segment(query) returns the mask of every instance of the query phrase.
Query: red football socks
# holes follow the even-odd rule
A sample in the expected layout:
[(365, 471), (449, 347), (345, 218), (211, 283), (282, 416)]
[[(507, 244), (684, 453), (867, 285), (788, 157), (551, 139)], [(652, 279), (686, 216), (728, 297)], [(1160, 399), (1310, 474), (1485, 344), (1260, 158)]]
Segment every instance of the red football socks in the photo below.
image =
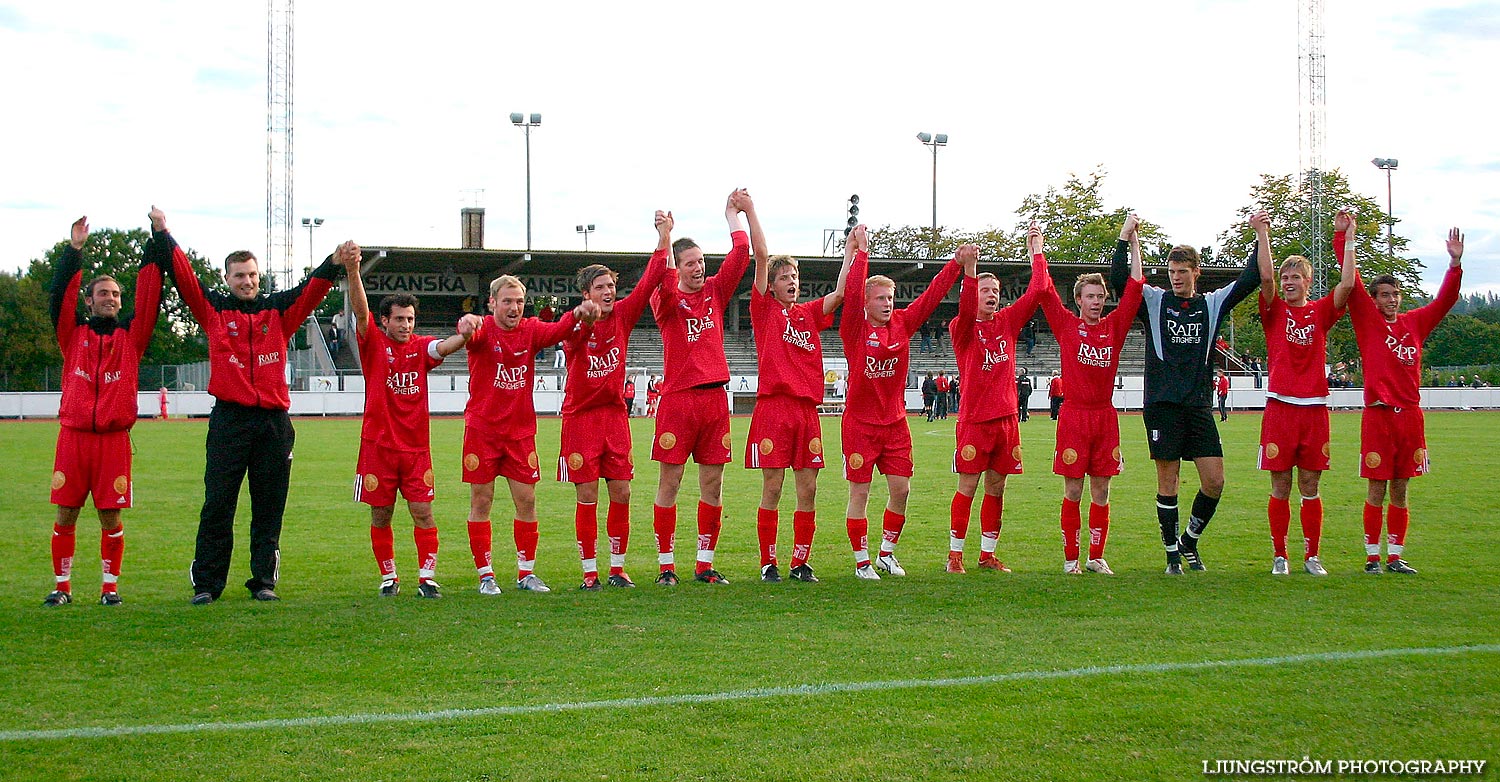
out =
[(1090, 502), (1089, 511), (1090, 542), (1088, 555), (1090, 559), (1103, 559), (1106, 544), (1110, 520), (1110, 508), (1108, 504), (1101, 505)]
[(467, 524), (467, 529), (472, 557), (478, 574), (481, 578), (487, 575), (492, 575), (492, 528), (491, 521), (487, 519), (480, 521), (469, 520)]
[(1076, 562), (1080, 551), (1079, 534), (1081, 527), (1081, 509), (1079, 500), (1071, 500), (1065, 497), (1062, 501), (1060, 522), (1064, 545), (1065, 561)]
[(628, 550), (630, 530), (630, 507), (628, 503), (619, 503), (611, 501), (608, 507), (606, 521), (606, 533), (609, 541), (611, 560), (609, 571), (610, 575), (622, 575), (625, 556)]
[(76, 549), (76, 526), (61, 526), (55, 524), (51, 541), (51, 550), (54, 573), (56, 580), (56, 590), (64, 592), (70, 592), (70, 581), (72, 564)]
[(816, 528), (816, 511), (794, 511), (793, 523), (794, 547), (791, 562), (793, 568), (806, 564), (810, 557), (810, 552)]
[(394, 542), (393, 531), (390, 526), (380, 527), (372, 525), (369, 530), (373, 553), (382, 579), (391, 579), (396, 577), (396, 564), (394, 558)]
[(1287, 550), (1286, 545), (1290, 522), (1290, 511), (1289, 498), (1278, 498), (1274, 496), (1269, 496), (1267, 510), (1274, 557), (1287, 558)]
[(426, 528), (414, 527), (413, 536), (417, 554), (419, 581), (429, 581), (435, 578), (436, 561), (439, 547), (439, 539), (437, 527)]
[(1320, 497), (1307, 498), (1303, 496), (1300, 509), (1300, 522), (1305, 544), (1304, 558), (1319, 556), (1319, 550), (1323, 518), (1323, 505)]
[(779, 513), (777, 509), (757, 508), (757, 534), (760, 552), (760, 566), (763, 568), (769, 565), (777, 564), (776, 545), (779, 523)]

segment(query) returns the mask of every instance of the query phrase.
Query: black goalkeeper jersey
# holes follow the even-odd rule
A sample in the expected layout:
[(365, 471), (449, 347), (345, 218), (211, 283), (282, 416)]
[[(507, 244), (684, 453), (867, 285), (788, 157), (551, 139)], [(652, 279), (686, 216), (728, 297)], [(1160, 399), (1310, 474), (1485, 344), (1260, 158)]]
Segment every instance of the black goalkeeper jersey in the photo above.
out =
[[(1212, 350), (1221, 326), (1235, 306), (1256, 290), (1260, 281), (1257, 250), (1252, 252), (1243, 272), (1233, 283), (1214, 291), (1185, 298), (1151, 285), (1143, 286), (1143, 300), (1138, 317), (1144, 321), (1149, 341), (1146, 360), (1144, 405), (1165, 404), (1210, 408), (1213, 383)], [(1128, 242), (1119, 241), (1112, 261), (1111, 282), (1114, 290), (1123, 290), (1129, 275)]]

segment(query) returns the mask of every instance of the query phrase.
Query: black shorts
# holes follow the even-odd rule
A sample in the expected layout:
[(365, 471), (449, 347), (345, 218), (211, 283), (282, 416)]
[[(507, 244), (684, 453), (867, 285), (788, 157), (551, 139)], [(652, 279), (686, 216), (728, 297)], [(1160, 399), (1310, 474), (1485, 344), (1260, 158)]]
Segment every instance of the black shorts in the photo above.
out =
[(1193, 460), (1200, 457), (1223, 457), (1222, 446), (1211, 409), (1206, 407), (1188, 407), (1172, 404), (1155, 404), (1144, 408), (1143, 415), (1151, 458), (1155, 460)]

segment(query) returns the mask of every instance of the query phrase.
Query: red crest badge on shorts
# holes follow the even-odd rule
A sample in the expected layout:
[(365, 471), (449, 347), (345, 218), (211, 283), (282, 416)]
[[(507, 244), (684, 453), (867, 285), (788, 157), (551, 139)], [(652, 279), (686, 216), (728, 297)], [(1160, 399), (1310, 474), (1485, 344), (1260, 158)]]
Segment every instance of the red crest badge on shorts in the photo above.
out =
[(567, 464), (570, 470), (578, 470), (584, 465), (584, 459), (580, 453), (575, 452), (567, 455)]
[[(762, 455), (769, 455), (774, 449), (774, 442), (769, 438), (764, 438), (759, 444), (759, 450)], [(728, 444), (726, 441), (726, 448)]]
[(1013, 460), (1019, 463), (1022, 459), (1022, 448), (1019, 444), (1013, 447), (1011, 454)]
[(538, 455), (534, 450), (528, 454), (527, 461), (529, 468), (536, 469), (539, 465), (539, 459)]
[(362, 479), (363, 487), (364, 491), (373, 492), (377, 490), (379, 486), (379, 479), (373, 474), (365, 474)]
[(123, 474), (116, 477), (113, 482), (113, 489), (116, 494), (125, 494), (129, 487), (129, 479)]
[(434, 487), (434, 473), (432, 469), (428, 469), (424, 473), (422, 480), (424, 485), (429, 488)]
[(974, 459), (977, 452), (975, 446), (971, 444), (965, 444), (960, 451), (961, 459), (967, 461)]
[(727, 433), (722, 437), (722, 444), (723, 448), (727, 450), (732, 450), (731, 435)]
[(859, 470), (865, 463), (864, 457), (858, 453), (848, 455), (848, 463), (850, 468), (854, 470)]

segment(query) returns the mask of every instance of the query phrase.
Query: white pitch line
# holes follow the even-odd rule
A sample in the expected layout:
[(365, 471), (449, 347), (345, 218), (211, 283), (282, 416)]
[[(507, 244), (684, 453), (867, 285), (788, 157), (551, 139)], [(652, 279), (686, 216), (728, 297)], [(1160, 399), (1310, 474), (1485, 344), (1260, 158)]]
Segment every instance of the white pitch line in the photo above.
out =
[(784, 686), (709, 693), (624, 698), (604, 700), (504, 706), (397, 713), (375, 713), (286, 718), (233, 722), (219, 722), (0, 731), (0, 742), (241, 731), (418, 722), (603, 709), (622, 709), (906, 689), (941, 688), (1024, 681), (1067, 679), (1124, 674), (1156, 674), (1199, 670), (1273, 666), (1308, 663), (1356, 661), (1391, 657), (1453, 655), (1475, 653), (1500, 653), (1500, 643), (1451, 647), (1424, 647), (1313, 653), (1272, 657), (1186, 662), (1093, 666), (1062, 670), (1045, 670), (935, 679), (909, 679)]

